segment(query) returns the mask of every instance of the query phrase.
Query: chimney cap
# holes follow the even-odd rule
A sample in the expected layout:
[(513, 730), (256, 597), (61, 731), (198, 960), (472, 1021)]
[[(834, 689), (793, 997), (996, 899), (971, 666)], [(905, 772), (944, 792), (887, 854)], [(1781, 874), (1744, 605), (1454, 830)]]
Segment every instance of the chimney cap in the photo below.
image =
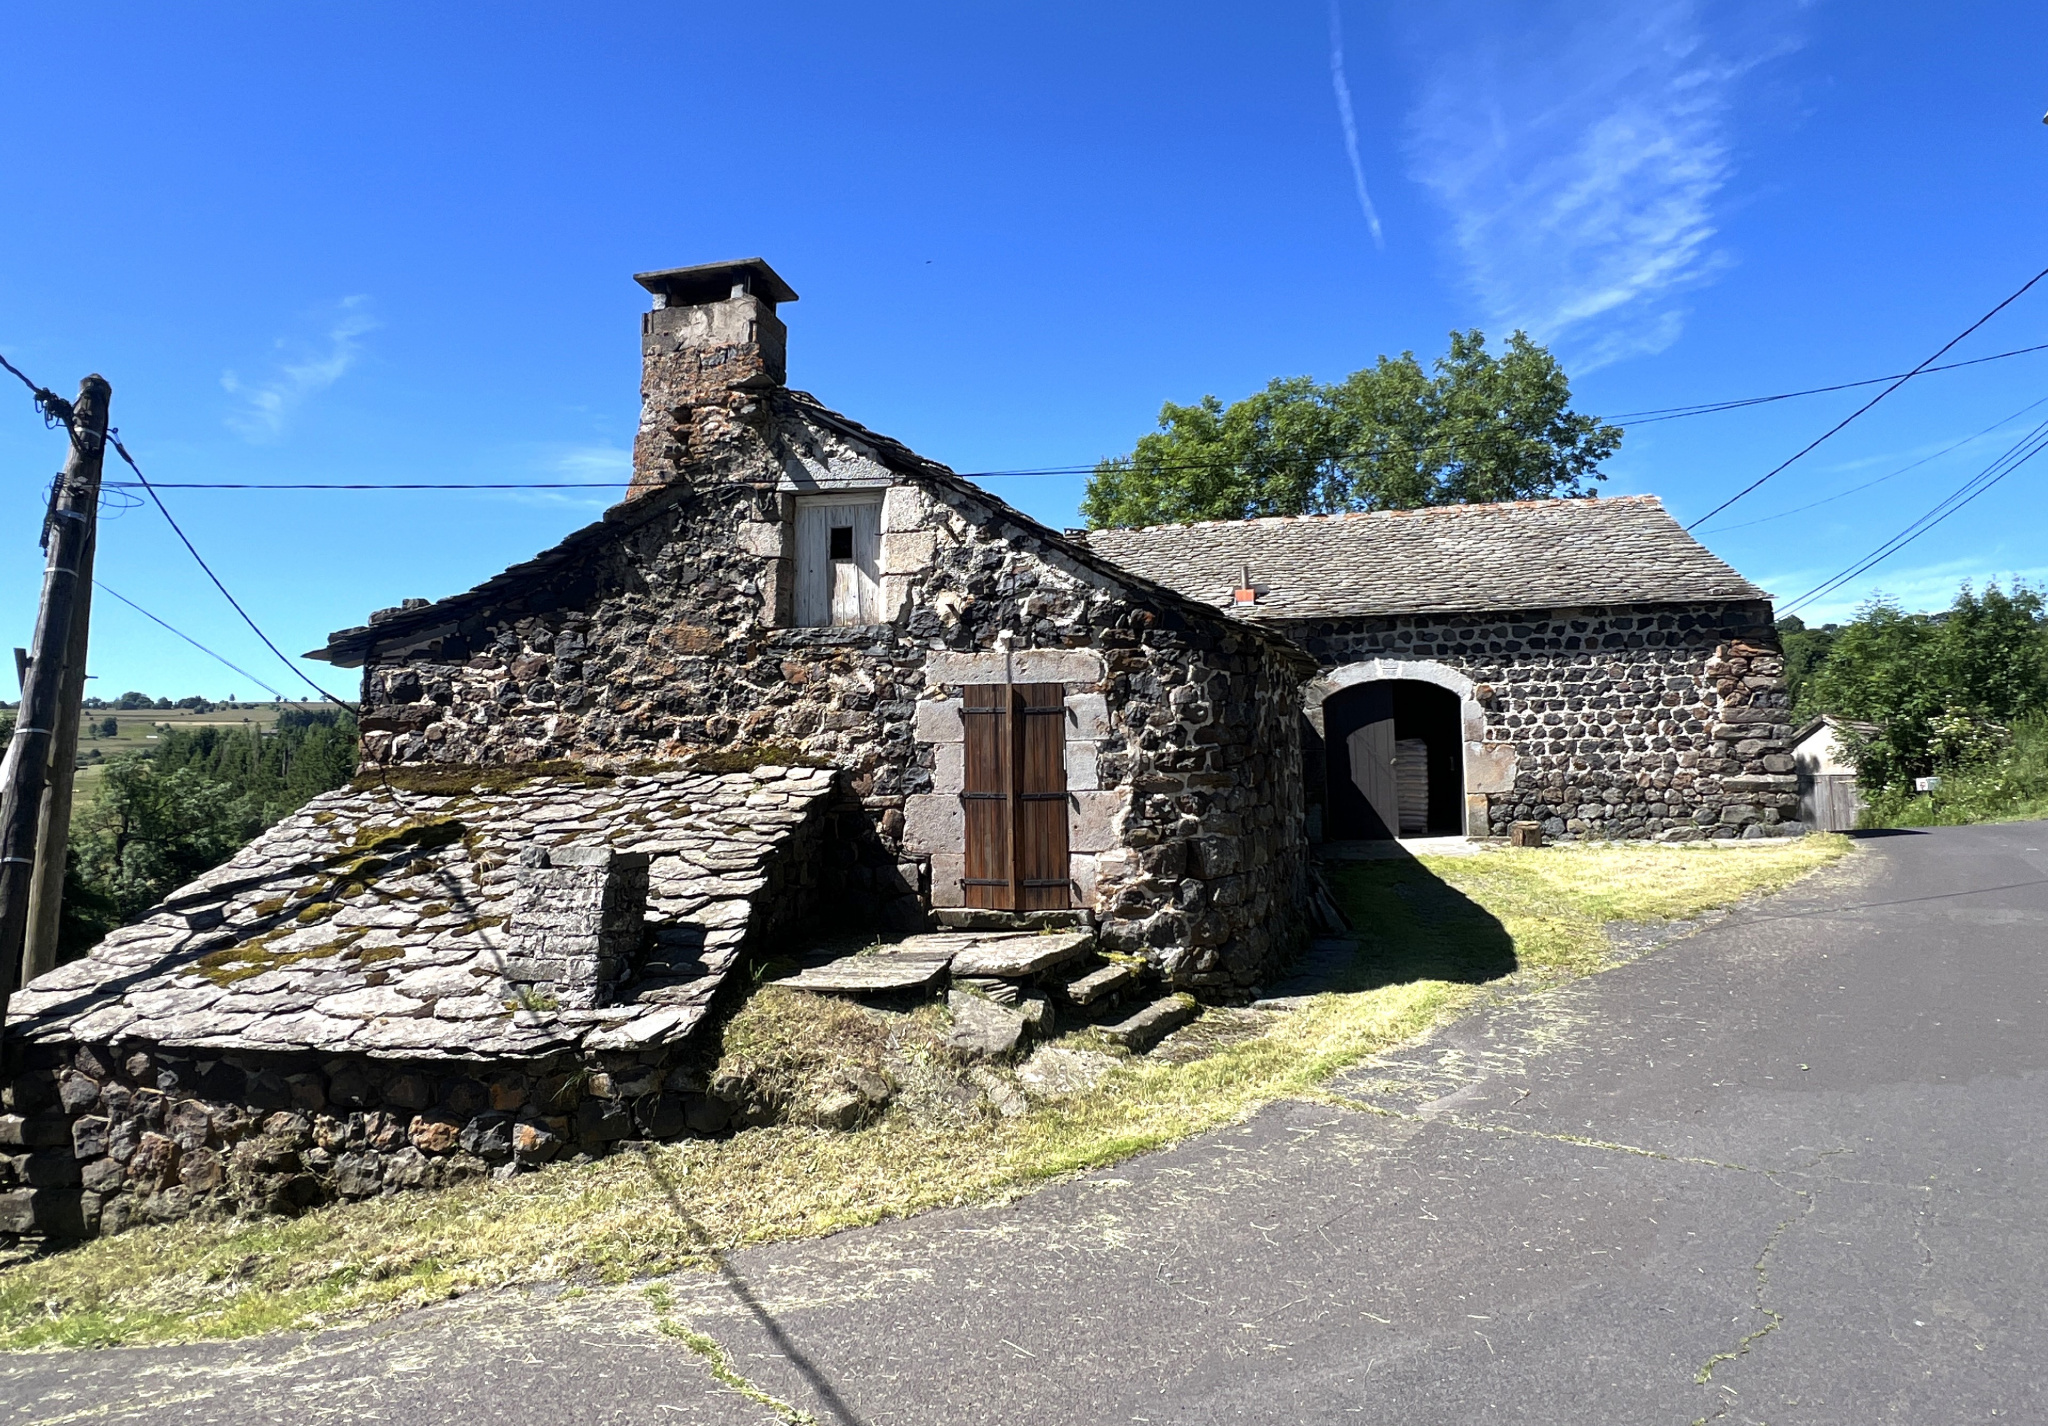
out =
[(798, 295), (763, 258), (753, 257), (635, 274), (635, 281), (648, 290), (665, 298), (668, 306), (688, 306), (726, 300), (737, 287), (773, 304), (798, 300)]

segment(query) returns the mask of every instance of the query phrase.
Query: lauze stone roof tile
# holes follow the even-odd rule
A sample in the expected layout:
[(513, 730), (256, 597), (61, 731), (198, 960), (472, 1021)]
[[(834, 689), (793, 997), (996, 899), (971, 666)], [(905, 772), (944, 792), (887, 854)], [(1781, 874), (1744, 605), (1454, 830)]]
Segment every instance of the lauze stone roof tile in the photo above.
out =
[[(1652, 495), (1436, 507), (1411, 511), (1226, 521), (1089, 532), (1087, 545), (1117, 563), (1200, 602), (1268, 621), (1629, 604), (1762, 600), (1769, 597), (1690, 536)], [(1235, 606), (1233, 594), (1248, 574), (1258, 599), (1249, 606)]]
[[(771, 879), (771, 864), (834, 793), (829, 769), (766, 767), (735, 774), (668, 772), (596, 783), (542, 777), (510, 791), (440, 796), (383, 788), (326, 793), (77, 961), (37, 978), (12, 997), (9, 1036), (84, 1042), (130, 1037), (169, 1046), (344, 1051), (396, 1058), (506, 1058), (573, 1049), (624, 1049), (673, 1043), (693, 1030), (733, 963)], [(534, 902), (521, 893), (521, 853), (573, 847), (647, 856), (646, 918), (651, 949), (605, 1005), (571, 1010), (521, 992), (516, 966), (520, 914)]]

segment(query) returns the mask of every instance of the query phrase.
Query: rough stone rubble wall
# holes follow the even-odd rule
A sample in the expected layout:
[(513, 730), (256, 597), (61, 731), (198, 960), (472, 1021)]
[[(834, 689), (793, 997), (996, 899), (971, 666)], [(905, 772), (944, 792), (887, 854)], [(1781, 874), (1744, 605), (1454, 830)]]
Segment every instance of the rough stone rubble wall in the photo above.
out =
[[(995, 651), (1001, 635), (1018, 651), (1089, 651), (1101, 660), (1100, 683), (1069, 690), (1102, 695), (1106, 724), (1093, 746), (1092, 792), (1113, 793), (1091, 892), (1110, 943), (1145, 948), (1179, 984), (1250, 986), (1300, 937), (1304, 850), (1299, 775), (1298, 670), (1259, 637), (1149, 603), (1023, 537), (994, 507), (904, 480), (886, 491), (883, 510), (883, 599), (894, 623), (852, 628), (787, 628), (787, 554), (792, 497), (771, 487), (780, 464), (753, 483), (704, 483), (597, 558), (510, 605), (479, 613), (444, 635), (371, 664), (364, 675), (366, 767), (670, 758), (745, 745), (785, 746), (843, 769), (852, 798), (836, 869), (849, 912), (900, 929), (914, 929), (943, 890), (933, 888), (930, 850), (904, 841), (906, 800), (934, 791), (935, 743), (919, 734), (918, 704), (951, 694), (926, 671), (934, 657)], [(867, 456), (790, 417), (778, 442), (804, 470), (881, 470)]]
[(667, 1050), (584, 1061), (568, 1055), (506, 1064), (406, 1063), (360, 1057), (169, 1050), (133, 1042), (31, 1045), (10, 1053), (11, 1074), (0, 1097), (0, 1233), (79, 1238), (192, 1215), (298, 1211), (318, 1203), (451, 1183), (608, 1151), (624, 1141), (716, 1132), (725, 1128), (731, 1108), (708, 1092), (699, 1069), (678, 1066)]
[(1474, 681), (1489, 744), (1507, 744), (1516, 751), (1513, 790), (1488, 797), (1488, 830), (1502, 836), (1514, 820), (1539, 820), (1553, 837), (1682, 840), (1777, 835), (1800, 831), (1796, 769), (1790, 756), (1791, 712), (1780, 649), (1768, 605), (1751, 603), (1532, 612), (1526, 615), (1424, 616), (1303, 624), (1290, 630), (1326, 670), (1372, 659), (1428, 660), (1449, 666)]

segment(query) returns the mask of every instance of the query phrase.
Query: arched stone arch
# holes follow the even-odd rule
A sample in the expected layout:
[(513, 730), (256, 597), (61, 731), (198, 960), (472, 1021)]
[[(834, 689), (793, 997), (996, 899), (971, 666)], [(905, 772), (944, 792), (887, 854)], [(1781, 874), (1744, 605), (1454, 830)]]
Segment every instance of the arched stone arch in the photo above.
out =
[(1517, 759), (1514, 746), (1508, 743), (1489, 743), (1486, 738), (1484, 713), (1475, 696), (1476, 684), (1466, 675), (1453, 667), (1428, 659), (1377, 658), (1337, 666), (1308, 683), (1304, 689), (1304, 713), (1319, 737), (1325, 735), (1323, 704), (1334, 693), (1363, 684), (1391, 680), (1423, 682), (1447, 689), (1459, 699), (1462, 730), (1466, 836), (1486, 836), (1489, 831), (1489, 795), (1507, 793), (1513, 790)]

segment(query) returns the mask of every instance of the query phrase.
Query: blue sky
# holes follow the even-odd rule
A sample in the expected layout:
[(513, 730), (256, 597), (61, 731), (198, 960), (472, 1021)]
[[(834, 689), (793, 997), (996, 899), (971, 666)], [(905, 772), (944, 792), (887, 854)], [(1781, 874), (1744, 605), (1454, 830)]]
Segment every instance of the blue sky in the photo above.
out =
[[(113, 381), (115, 420), (151, 477), (169, 481), (623, 480), (637, 412), (637, 270), (760, 253), (791, 281), (791, 383), (964, 472), (1075, 465), (1128, 449), (1166, 399), (1236, 398), (1281, 373), (1336, 378), (1386, 352), (1438, 353), (1451, 327), (1527, 328), (1566, 360), (1581, 409), (1608, 415), (1904, 371), (2048, 263), (2047, 11), (2038, 5), (1760, 4), (1181, 4), (1164, 5), (122, 6), (17, 10), (0, 61), (0, 353), (67, 394), (90, 369)], [(191, 537), (279, 644), (295, 654), (384, 604), (464, 589), (597, 515), (602, 493), (302, 494), (167, 492)], [(1919, 380), (1700, 532), (1736, 566), (1786, 600), (1851, 563), (1986, 463), (2048, 409), (1859, 493), (1846, 494), (2048, 397), (2048, 352)], [(1797, 449), (1863, 399), (1853, 391), (1631, 430), (1607, 489), (1656, 493), (1689, 521)], [(1889, 563), (1807, 612), (1838, 616), (1875, 590), (1938, 608), (1962, 579), (2048, 577), (2048, 459), (2020, 471)], [(295, 690), (148, 508), (105, 523), (100, 577), (275, 686)], [(0, 396), (0, 640), (27, 643), (40, 567), (35, 534), (61, 447), (20, 396)], [(97, 690), (256, 695), (256, 687), (104, 598), (93, 637)], [(2048, 282), (1956, 350), (1962, 358), (2048, 341)], [(991, 479), (991, 488), (1052, 524), (1074, 524), (1079, 478)]]

